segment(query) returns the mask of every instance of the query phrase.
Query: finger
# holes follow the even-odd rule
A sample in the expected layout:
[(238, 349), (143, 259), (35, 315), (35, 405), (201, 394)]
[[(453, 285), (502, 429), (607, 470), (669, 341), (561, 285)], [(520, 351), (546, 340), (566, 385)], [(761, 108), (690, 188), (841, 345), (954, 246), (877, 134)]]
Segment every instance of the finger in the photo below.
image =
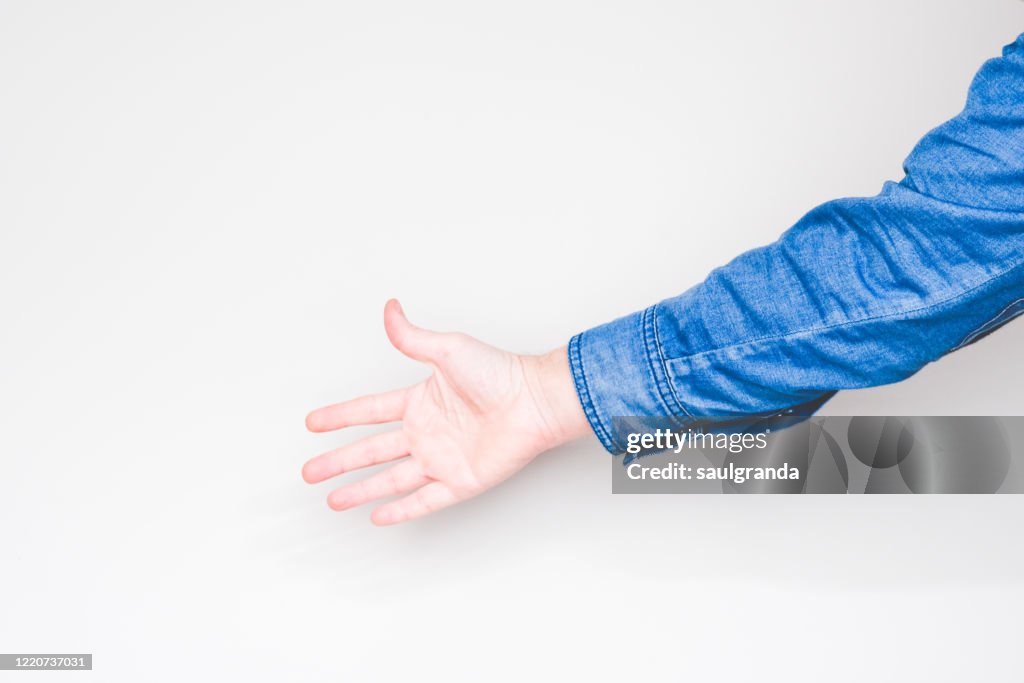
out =
[(408, 321), (400, 304), (396, 299), (390, 299), (385, 306), (384, 317), (385, 329), (388, 337), (393, 346), (405, 355), (415, 360), (425, 362), (436, 361), (446, 353), (450, 335), (426, 330), (413, 325)]
[(335, 510), (345, 510), (385, 496), (400, 494), (412, 490), (429, 482), (429, 478), (424, 474), (419, 464), (410, 458), (378, 473), (367, 479), (335, 490), (328, 497), (328, 505)]
[(357, 469), (394, 460), (408, 454), (408, 444), (404, 434), (400, 429), (365, 438), (353, 443), (320, 455), (308, 461), (303, 467), (302, 476), (309, 483), (317, 483), (337, 475)]
[(322, 432), (335, 430), (355, 425), (376, 424), (401, 420), (404, 413), (408, 392), (407, 388), (384, 393), (369, 395), (314, 410), (306, 418), (307, 429), (314, 432)]
[(448, 486), (440, 482), (435, 481), (427, 484), (408, 496), (381, 506), (374, 510), (371, 516), (373, 523), (380, 526), (395, 524), (421, 517), (456, 503), (459, 499)]

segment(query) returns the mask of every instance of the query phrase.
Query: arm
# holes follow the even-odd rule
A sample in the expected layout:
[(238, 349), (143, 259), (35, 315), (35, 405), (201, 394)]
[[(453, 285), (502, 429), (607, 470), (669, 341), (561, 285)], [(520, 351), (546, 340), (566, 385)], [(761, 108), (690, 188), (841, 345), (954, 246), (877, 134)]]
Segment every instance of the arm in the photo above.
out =
[(811, 211), (771, 245), (745, 253), (684, 294), (575, 337), (569, 347), (576, 383), (590, 423), (607, 449), (616, 453), (625, 447), (610, 426), (612, 416), (675, 415), (685, 419), (812, 412), (837, 390), (897, 382), (1024, 310), (1024, 66), (1023, 35), (1001, 57), (987, 62), (974, 79), (963, 113), (925, 136), (906, 160), (903, 182), (886, 184), (879, 196), (832, 201)]
[(543, 356), (520, 356), (495, 349), (465, 335), (430, 332), (410, 325), (396, 301), (385, 307), (385, 326), (393, 346), (434, 370), (428, 379), (407, 389), (361, 398), (313, 411), (306, 420), (311, 431), (329, 431), (354, 425), (401, 421), (402, 427), (323, 454), (306, 463), (302, 476), (311, 483), (374, 464), (397, 461), (371, 478), (334, 490), (327, 500), (334, 509), (345, 509), (394, 494), (408, 494), (374, 510), (373, 522), (386, 525), (417, 517), (470, 497), (506, 479), (544, 451), (586, 433), (588, 423), (610, 452), (625, 449), (610, 420), (617, 415), (674, 415), (684, 420), (813, 411), (837, 390), (899, 381), (946, 353), (972, 342), (1024, 310), (1024, 35), (978, 72), (963, 113), (927, 135), (908, 157), (902, 182), (888, 183), (876, 197), (836, 200), (813, 210), (772, 244), (743, 254), (682, 295), (573, 337), (568, 347)]

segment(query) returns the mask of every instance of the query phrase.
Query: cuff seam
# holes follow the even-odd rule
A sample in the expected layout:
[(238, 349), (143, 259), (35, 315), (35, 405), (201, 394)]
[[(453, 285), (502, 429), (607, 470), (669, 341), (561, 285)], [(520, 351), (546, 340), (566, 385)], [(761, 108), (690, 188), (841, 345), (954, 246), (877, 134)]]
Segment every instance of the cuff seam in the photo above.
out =
[(668, 378), (667, 366), (664, 357), (657, 327), (656, 304), (643, 311), (642, 322), (642, 328), (647, 359), (650, 373), (653, 379), (667, 417), (686, 417), (692, 419), (692, 415), (686, 409), (679, 400), (674, 388)]
[(569, 361), (579, 400), (589, 423), (604, 448), (612, 454), (616, 453), (615, 445), (598, 413), (590, 393), (580, 349), (582, 333), (573, 336), (568, 345)]

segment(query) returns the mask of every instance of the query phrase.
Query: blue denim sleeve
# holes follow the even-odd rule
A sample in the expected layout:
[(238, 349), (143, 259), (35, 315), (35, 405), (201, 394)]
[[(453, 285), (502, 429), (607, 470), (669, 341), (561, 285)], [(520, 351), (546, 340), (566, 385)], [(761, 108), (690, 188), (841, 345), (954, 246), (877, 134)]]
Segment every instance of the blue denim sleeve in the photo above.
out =
[(886, 182), (877, 197), (837, 199), (812, 210), (772, 244), (744, 253), (681, 295), (572, 337), (569, 358), (579, 398), (594, 431), (609, 452), (623, 452), (625, 443), (612, 424), (615, 416), (676, 416), (683, 424), (705, 418), (809, 414), (838, 390), (899, 382), (943, 355), (972, 342), (1024, 311), (1024, 34), (976, 74), (963, 113), (927, 134), (907, 158), (901, 183)]

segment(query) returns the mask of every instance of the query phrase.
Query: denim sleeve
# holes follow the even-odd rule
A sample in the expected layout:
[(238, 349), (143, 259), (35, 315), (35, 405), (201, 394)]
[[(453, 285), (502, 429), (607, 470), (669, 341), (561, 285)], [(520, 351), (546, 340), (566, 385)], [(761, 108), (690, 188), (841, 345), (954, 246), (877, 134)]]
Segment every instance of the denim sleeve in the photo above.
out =
[(886, 182), (877, 197), (837, 199), (812, 210), (772, 244), (742, 254), (681, 295), (572, 337), (569, 358), (578, 395), (593, 429), (609, 452), (623, 452), (625, 444), (612, 425), (615, 416), (675, 416), (684, 424), (707, 418), (809, 414), (837, 391), (900, 381), (945, 354), (973, 342), (1024, 311), (1024, 34), (998, 57), (985, 63), (972, 83), (964, 112), (927, 134), (906, 159), (902, 182)]

